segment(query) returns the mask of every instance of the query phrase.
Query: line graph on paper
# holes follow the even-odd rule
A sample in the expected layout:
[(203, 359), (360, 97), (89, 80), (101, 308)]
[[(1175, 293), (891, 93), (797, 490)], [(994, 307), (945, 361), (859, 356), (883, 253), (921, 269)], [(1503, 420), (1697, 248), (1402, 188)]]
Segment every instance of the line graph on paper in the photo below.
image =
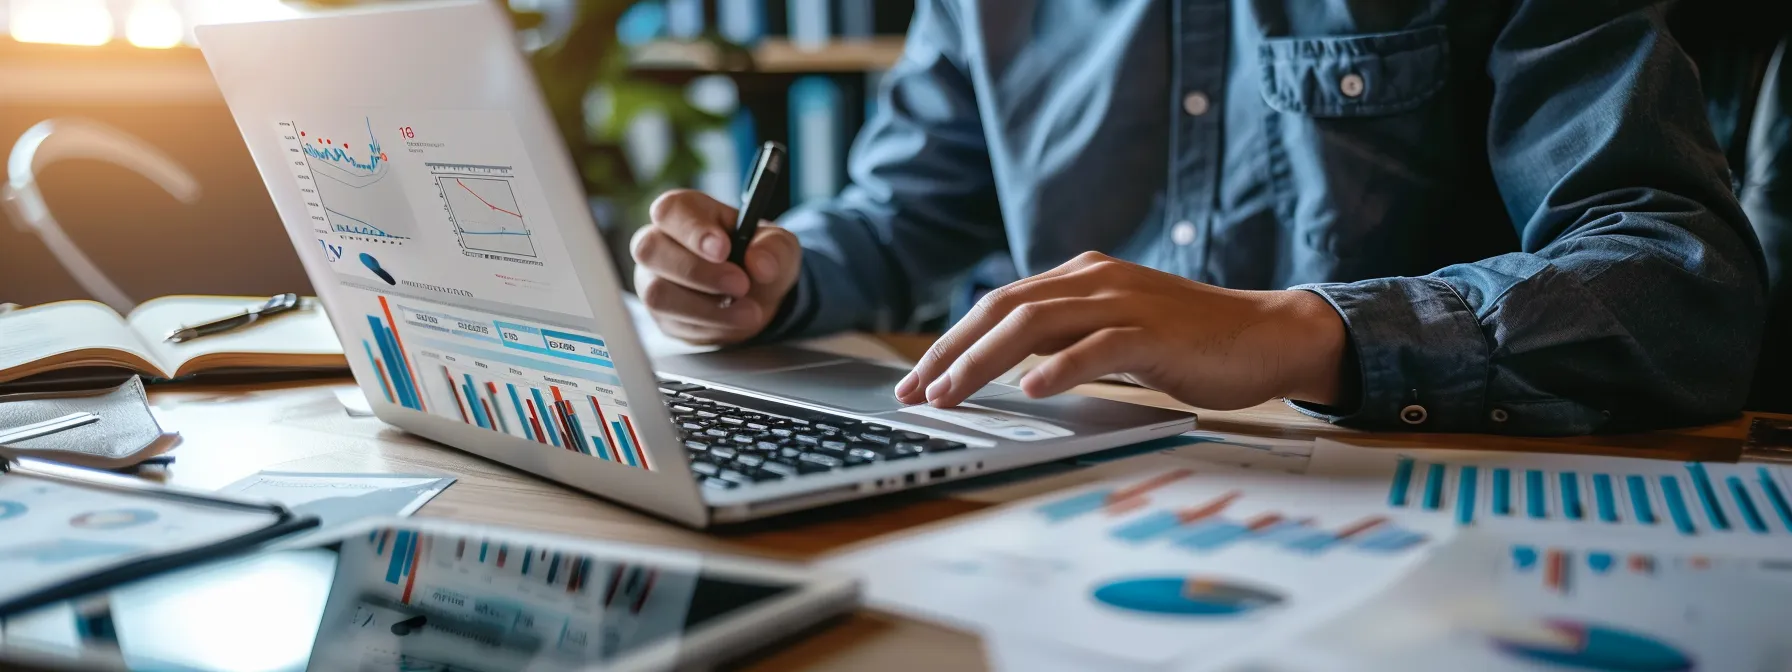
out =
[(408, 200), (370, 120), (363, 118), (357, 123), (328, 128), (303, 126), (295, 122), (280, 122), (280, 131), (294, 173), (316, 229), (320, 232), (371, 242), (399, 245), (415, 236), (415, 223)]
[(537, 254), (526, 217), (519, 204), (511, 184), (513, 175), (509, 166), (431, 163), (429, 167), (435, 176), (438, 189), (463, 249), (467, 250), (534, 258)]

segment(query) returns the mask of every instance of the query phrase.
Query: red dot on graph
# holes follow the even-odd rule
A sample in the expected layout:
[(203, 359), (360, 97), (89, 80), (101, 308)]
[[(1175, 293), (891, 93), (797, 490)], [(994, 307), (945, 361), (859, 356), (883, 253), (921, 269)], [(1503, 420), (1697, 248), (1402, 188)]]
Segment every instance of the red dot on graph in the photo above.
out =
[(300, 137), (306, 137), (306, 133), (302, 131), (301, 131), (300, 135), (302, 136)]

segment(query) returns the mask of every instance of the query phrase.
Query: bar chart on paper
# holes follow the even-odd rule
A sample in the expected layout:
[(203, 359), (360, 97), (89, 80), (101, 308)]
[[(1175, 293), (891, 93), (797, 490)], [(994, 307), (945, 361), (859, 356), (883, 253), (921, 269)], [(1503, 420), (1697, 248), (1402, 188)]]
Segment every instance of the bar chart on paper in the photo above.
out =
[(1162, 544), (1197, 554), (1211, 553), (1246, 544), (1314, 556), (1337, 550), (1379, 554), (1401, 553), (1418, 547), (1430, 538), (1425, 534), (1399, 525), (1390, 516), (1367, 516), (1325, 524), (1320, 522), (1323, 511), (1301, 513), (1250, 506), (1251, 514), (1239, 516), (1233, 510), (1247, 508), (1246, 491), (1232, 490), (1181, 505), (1154, 505), (1152, 494), (1193, 475), (1191, 469), (1165, 472), (1123, 487), (1088, 492), (1048, 502), (1035, 508), (1035, 512), (1050, 523), (1061, 523), (1092, 515), (1110, 519), (1107, 537), (1127, 545)]
[(1792, 491), (1784, 468), (1778, 466), (1542, 455), (1495, 455), (1464, 457), (1441, 451), (1416, 451), (1383, 457), (1393, 452), (1329, 444), (1321, 447), (1316, 469), (1335, 469), (1341, 451), (1352, 453), (1342, 460), (1363, 459), (1383, 462), (1386, 504), (1391, 511), (1414, 511), (1450, 517), (1459, 525), (1506, 524), (1578, 525), (1598, 529), (1661, 532), (1686, 537), (1744, 537), (1792, 539)]
[(586, 455), (623, 466), (651, 470), (655, 467), (640, 439), (633, 414), (601, 337), (572, 330), (551, 328), (413, 300), (380, 296), (378, 311), (366, 317), (372, 338), (362, 340), (362, 350), (388, 403), (434, 414), (554, 449)]

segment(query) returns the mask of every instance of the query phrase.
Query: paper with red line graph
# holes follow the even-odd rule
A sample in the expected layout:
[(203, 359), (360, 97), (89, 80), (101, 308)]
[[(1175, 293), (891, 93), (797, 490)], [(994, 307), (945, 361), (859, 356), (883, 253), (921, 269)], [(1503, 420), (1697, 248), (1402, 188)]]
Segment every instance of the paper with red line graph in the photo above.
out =
[(522, 669), (549, 660), (586, 665), (607, 661), (680, 636), (698, 585), (699, 559), (659, 558), (653, 567), (614, 563), (551, 547), (507, 544), (477, 538), (419, 534), (406, 530), (382, 530), (345, 543), (337, 587), (327, 604), (323, 623), (335, 633), (320, 633), (320, 639), (343, 644), (317, 650), (311, 669), (396, 669), (401, 656), (406, 664), (457, 664), (477, 669)]
[(823, 563), (865, 578), (870, 602), (909, 614), (973, 628), (1004, 641), (1045, 641), (1133, 665), (1161, 665), (1175, 661), (1183, 652), (1233, 646), (1267, 632), (1315, 622), (1375, 593), (1422, 559), (1426, 550), (1454, 533), (1446, 522), (1389, 513), (1348, 494), (1357, 486), (1262, 470), (1186, 468), (1153, 470), (1018, 503), (951, 526), (851, 552)]

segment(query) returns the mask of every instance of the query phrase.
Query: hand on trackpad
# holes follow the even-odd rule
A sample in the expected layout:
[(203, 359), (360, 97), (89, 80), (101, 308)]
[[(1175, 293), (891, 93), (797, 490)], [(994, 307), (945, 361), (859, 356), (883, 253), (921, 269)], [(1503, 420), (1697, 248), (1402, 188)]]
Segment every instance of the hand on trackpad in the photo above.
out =
[[(893, 388), (908, 371), (861, 361), (842, 361), (825, 365), (730, 376), (728, 381), (746, 388), (861, 414), (872, 414), (896, 410), (907, 406), (894, 396)], [(993, 383), (971, 395), (970, 400), (1015, 393), (1019, 388)]]

